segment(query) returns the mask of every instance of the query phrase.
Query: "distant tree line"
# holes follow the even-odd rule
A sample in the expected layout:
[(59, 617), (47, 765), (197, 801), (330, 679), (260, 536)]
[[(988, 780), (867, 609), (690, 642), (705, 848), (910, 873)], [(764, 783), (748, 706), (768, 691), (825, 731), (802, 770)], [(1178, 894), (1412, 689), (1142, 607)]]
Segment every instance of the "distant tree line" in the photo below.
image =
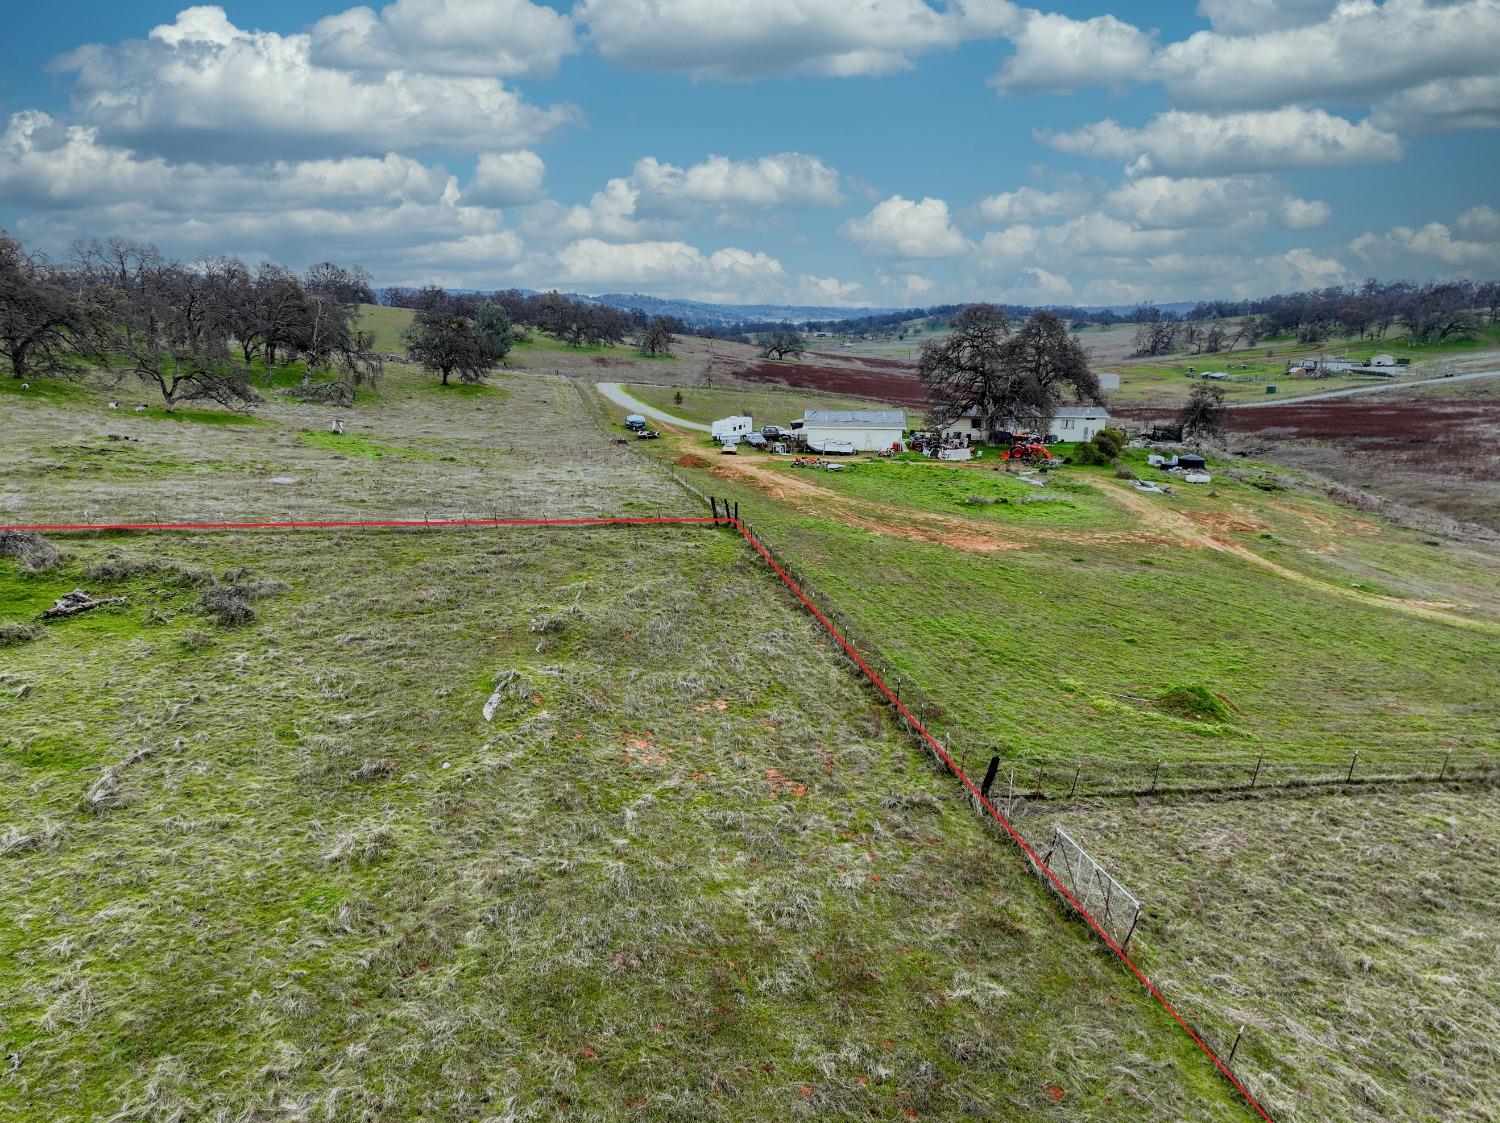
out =
[(236, 409), (259, 400), (252, 379), (300, 363), (302, 396), (352, 399), (354, 388), (377, 382), (382, 368), (369, 335), (357, 329), (357, 304), (374, 297), (367, 272), (324, 262), (300, 274), (268, 262), (254, 269), (232, 257), (202, 258), (188, 265), (166, 258), (155, 246), (119, 239), (75, 243), (68, 262), (54, 262), (0, 230), (0, 349), (15, 379), (73, 375), (100, 366), (118, 376), (132, 376), (157, 390), (169, 411), (182, 402), (207, 400)]
[(526, 340), (531, 331), (540, 331), (573, 347), (612, 346), (632, 340), (646, 357), (670, 356), (675, 335), (693, 334), (681, 320), (672, 316), (649, 316), (641, 310), (623, 310), (609, 305), (577, 299), (557, 292), (527, 293), (514, 289), (483, 293), (451, 293), (436, 285), (419, 288), (391, 288), (384, 291), (384, 304), (415, 311), (414, 327), (440, 318), (452, 326), (459, 322), (473, 323), (483, 313), (494, 326), (497, 314), (504, 314), (510, 335), (505, 350), (513, 343)]
[[(1141, 325), (1136, 337), (1136, 351), (1143, 356), (1183, 351), (1212, 352), (1243, 342), (1253, 347), (1262, 336), (1292, 336), (1301, 344), (1316, 345), (1338, 337), (1381, 341), (1393, 333), (1417, 345), (1473, 338), (1487, 320), (1493, 323), (1500, 314), (1500, 281), (1466, 281), (1426, 282), (1368, 280), (1358, 286), (1334, 286), (1249, 300), (1201, 302), (1180, 317), (1143, 304), (1128, 317)], [(1240, 318), (1235, 330), (1211, 322)]]

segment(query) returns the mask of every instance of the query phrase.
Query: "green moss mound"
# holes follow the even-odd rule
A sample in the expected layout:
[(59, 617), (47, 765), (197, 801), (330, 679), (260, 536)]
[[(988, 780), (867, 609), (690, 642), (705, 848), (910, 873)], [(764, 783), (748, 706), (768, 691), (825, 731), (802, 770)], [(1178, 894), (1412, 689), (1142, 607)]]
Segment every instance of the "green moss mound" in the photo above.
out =
[(1231, 708), (1224, 699), (1201, 684), (1176, 684), (1154, 698), (1154, 705), (1162, 711), (1184, 719), (1220, 722), (1231, 720), (1232, 716)]

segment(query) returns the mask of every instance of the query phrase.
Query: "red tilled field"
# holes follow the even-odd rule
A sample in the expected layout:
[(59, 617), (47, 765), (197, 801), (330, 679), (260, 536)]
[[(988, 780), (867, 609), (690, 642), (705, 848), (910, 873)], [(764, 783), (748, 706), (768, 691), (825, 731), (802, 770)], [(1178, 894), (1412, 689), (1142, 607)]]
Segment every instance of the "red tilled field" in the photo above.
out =
[(910, 371), (914, 369), (910, 361), (903, 360), (881, 358), (867, 355), (853, 356), (814, 351), (809, 353), (810, 357), (839, 363), (856, 362), (864, 366), (902, 371)]
[(763, 360), (742, 365), (734, 370), (735, 377), (750, 382), (769, 383), (886, 401), (924, 411), (929, 405), (924, 389), (911, 367), (893, 363), (888, 364), (896, 369), (875, 369), (866, 362), (878, 362), (885, 368), (887, 360), (860, 360), (859, 365), (841, 366), (800, 362), (786, 363)]
[[(1306, 469), (1413, 509), (1434, 512), (1465, 523), (1500, 530), (1500, 399), (1395, 398), (1382, 395), (1379, 400), (1359, 397), (1229, 410), (1227, 424), (1242, 454)], [(1137, 425), (1171, 421), (1172, 412), (1150, 407), (1121, 407), (1113, 412)]]
[(1500, 422), (1500, 401), (1453, 399), (1364, 401), (1356, 399), (1339, 399), (1295, 405), (1238, 409), (1229, 412), (1229, 429), (1236, 434), (1275, 440), (1310, 440), (1335, 442), (1353, 456), (1376, 456), (1400, 462), (1403, 467), (1434, 467), (1455, 475), (1494, 478)]

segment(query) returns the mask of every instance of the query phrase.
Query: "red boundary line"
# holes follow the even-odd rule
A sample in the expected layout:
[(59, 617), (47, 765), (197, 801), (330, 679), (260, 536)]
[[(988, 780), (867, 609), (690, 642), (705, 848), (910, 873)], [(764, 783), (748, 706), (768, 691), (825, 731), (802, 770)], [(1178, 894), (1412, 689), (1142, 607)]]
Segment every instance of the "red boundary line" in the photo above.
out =
[(981, 792), (932, 735), (900, 701), (898, 697), (744, 525), (737, 519), (730, 519), (732, 523), (749, 544), (763, 557), (791, 591), (813, 615), (885, 697), (910, 723), (930, 747), (999, 824), (1024, 853), (1166, 1011), (1266, 1123), (1274, 1123), (1272, 1117), (1213, 1050), (1191, 1027), (1172, 1004), (1131, 959), (1125, 951), (1078, 901), (1051, 869), (1040, 858), (1016, 829)]
[(1274, 1119), (1111, 936), (1080, 903), (1013, 826), (983, 794), (914, 715), (739, 519), (699, 517), (641, 517), (466, 519), (420, 520), (342, 520), (318, 521), (75, 524), (0, 525), (0, 532), (168, 531), (381, 528), (420, 528), (633, 525), (732, 525), (760, 555), (862, 671), (997, 822), (1020, 849), (1060, 893), (1266, 1123), (1274, 1123)]
[(720, 520), (704, 517), (660, 517), (645, 517), (441, 519), (432, 520), (359, 520), (239, 522), (74, 524), (0, 525), (0, 532), (174, 531), (219, 530), (390, 528), (421, 528), (626, 525), (699, 524), (717, 524)]

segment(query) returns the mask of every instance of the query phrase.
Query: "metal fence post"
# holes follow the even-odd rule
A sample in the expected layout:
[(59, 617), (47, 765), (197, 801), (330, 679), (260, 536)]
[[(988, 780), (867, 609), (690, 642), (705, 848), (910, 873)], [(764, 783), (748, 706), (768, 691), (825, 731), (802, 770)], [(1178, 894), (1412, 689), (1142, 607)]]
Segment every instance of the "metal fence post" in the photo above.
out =
[(1264, 754), (1262, 750), (1258, 755), (1252, 775), (1250, 783), (1250, 789), (1254, 791)]
[(1358, 758), (1358, 750), (1354, 750), (1351, 756), (1351, 760), (1346, 778), (1346, 784), (1352, 782), (1352, 779)]
[(1127, 952), (1141, 913), (1142, 909), (1138, 906), (1132, 919), (1131, 925), (1121, 946), (1121, 950)]
[(1068, 798), (1070, 801), (1075, 795), (1081, 773), (1082, 765), (1080, 761), (1075, 768), (1075, 773), (1069, 793)]
[(1147, 794), (1152, 794), (1156, 789), (1161, 763), (1159, 760), (1155, 764), (1150, 787)]
[(1444, 777), (1453, 751), (1450, 747), (1445, 753), (1438, 777), (1437, 778), (1440, 782)]

